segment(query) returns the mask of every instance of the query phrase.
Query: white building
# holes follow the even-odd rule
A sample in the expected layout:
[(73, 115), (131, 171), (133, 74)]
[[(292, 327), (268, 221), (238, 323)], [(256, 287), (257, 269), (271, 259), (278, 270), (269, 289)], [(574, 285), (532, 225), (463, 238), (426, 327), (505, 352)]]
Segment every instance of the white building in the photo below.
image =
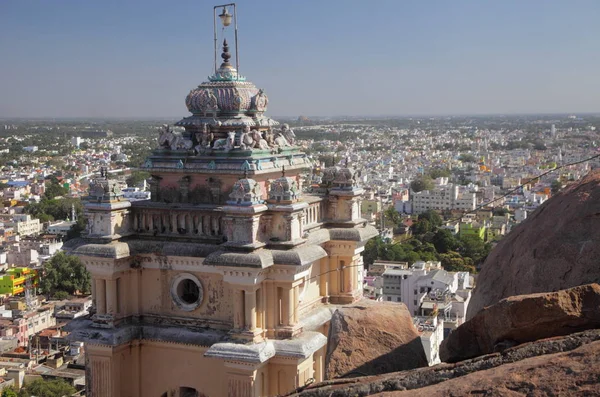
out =
[(15, 233), (21, 236), (37, 235), (41, 232), (42, 228), (39, 219), (32, 218), (30, 214), (2, 214), (0, 217), (0, 221), (4, 222), (5, 226), (13, 228)]
[(122, 194), (123, 192), (123, 197), (130, 201), (146, 200), (150, 200), (151, 198), (151, 192), (147, 191), (140, 190), (139, 188), (135, 187), (129, 187), (121, 190)]
[(76, 147), (79, 148), (80, 145), (83, 141), (84, 140), (80, 137), (72, 137), (71, 140), (71, 144)]
[(414, 324), (420, 336), (421, 342), (428, 360), (429, 366), (441, 363), (439, 355), (439, 348), (444, 338), (444, 320), (436, 316), (426, 317), (417, 316), (413, 320)]
[[(407, 269), (387, 268), (382, 275), (383, 282), (382, 291), (384, 301), (401, 302), (406, 304), (411, 315), (426, 315), (430, 311), (444, 309), (440, 313), (447, 317), (453, 316), (461, 319), (465, 318), (471, 290), (470, 276), (468, 272), (448, 272), (442, 269), (440, 262), (428, 261), (430, 262), (417, 262)], [(439, 304), (440, 300), (449, 301), (447, 305)]]
[(437, 186), (432, 190), (427, 190), (419, 192), (413, 193), (412, 198), (412, 211), (418, 214), (430, 210), (451, 210), (455, 209), (459, 210), (470, 211), (476, 209), (476, 193), (467, 191), (461, 192), (458, 185), (450, 184)]
[(54, 223), (50, 223), (47, 230), (48, 233), (58, 235), (65, 236), (71, 228), (72, 226), (76, 224), (76, 222), (72, 221), (61, 221)]

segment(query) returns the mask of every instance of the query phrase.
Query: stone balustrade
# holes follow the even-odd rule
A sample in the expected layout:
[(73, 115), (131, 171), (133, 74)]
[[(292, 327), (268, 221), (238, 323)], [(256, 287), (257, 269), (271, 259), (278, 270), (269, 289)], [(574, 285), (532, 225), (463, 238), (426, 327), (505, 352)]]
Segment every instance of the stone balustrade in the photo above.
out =
[(303, 229), (305, 230), (320, 226), (323, 221), (325, 211), (324, 206), (325, 205), (322, 199), (315, 196), (309, 197), (316, 200), (309, 201), (309, 206), (303, 210), (302, 225)]
[(209, 238), (220, 238), (224, 235), (222, 223), (223, 214), (220, 208), (210, 209), (196, 209), (190, 208), (172, 209), (174, 208), (167, 209), (147, 207), (132, 207), (132, 227), (135, 233), (141, 236), (145, 235), (158, 236), (166, 236), (204, 239)]

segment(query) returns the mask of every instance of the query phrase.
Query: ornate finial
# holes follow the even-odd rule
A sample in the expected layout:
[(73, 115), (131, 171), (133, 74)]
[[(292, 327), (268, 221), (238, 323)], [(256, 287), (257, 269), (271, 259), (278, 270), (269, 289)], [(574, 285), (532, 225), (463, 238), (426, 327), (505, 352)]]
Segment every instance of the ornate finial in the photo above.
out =
[(224, 39), (223, 46), (223, 52), (221, 55), (224, 61), (221, 67), (227, 66), (231, 66), (229, 62), (230, 57), (231, 59), (231, 55), (229, 52), (229, 47), (226, 39)]
[(345, 160), (345, 166), (347, 169), (348, 165), (349, 159), (346, 155)]
[(285, 177), (285, 166), (282, 166), (282, 177)]

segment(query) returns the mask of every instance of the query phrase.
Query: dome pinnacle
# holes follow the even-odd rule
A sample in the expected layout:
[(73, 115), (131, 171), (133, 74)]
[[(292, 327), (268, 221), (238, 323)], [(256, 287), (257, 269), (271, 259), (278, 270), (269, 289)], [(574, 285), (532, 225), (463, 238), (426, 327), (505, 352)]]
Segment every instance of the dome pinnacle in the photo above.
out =
[(223, 46), (223, 52), (221, 55), (222, 58), (224, 62), (221, 65), (221, 67), (231, 67), (231, 63), (230, 65), (229, 60), (231, 58), (231, 54), (229, 52), (229, 47), (226, 39), (224, 39)]

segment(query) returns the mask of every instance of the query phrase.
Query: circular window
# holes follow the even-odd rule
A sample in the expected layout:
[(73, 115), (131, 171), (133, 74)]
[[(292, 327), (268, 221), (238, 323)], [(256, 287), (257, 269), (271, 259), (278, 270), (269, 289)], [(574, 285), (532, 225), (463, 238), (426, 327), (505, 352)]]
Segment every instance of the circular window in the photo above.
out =
[(188, 273), (184, 273), (176, 276), (172, 282), (171, 293), (173, 299), (176, 304), (181, 310), (188, 311), (194, 310), (201, 304), (203, 296), (203, 289), (201, 283), (194, 275)]

